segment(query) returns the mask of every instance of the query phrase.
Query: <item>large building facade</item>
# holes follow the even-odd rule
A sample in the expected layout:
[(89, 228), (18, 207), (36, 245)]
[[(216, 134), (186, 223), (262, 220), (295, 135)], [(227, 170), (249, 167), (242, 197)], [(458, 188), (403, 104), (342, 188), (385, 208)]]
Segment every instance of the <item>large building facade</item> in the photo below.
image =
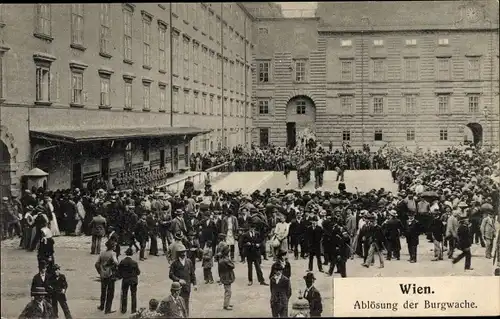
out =
[(244, 7), (235, 3), (109, 3), (105, 4), (0, 4), (0, 107), (2, 192), (19, 193), (22, 175), (35, 166), (49, 172), (48, 188), (60, 189), (81, 185), (98, 175), (110, 178), (122, 172), (146, 167), (161, 168), (176, 172), (188, 166), (190, 153), (208, 151), (250, 142), (252, 122), (250, 109), (251, 95), (252, 18)]
[(338, 147), (345, 141), (356, 147), (367, 144), (377, 147), (387, 144), (401, 146), (443, 149), (468, 139), (488, 145), (499, 145), (499, 68), (498, 1), (410, 1), (406, 2), (319, 2), (315, 18), (274, 18), (259, 17), (253, 24), (253, 41), (257, 44), (253, 59), (254, 78), (253, 141), (258, 144), (293, 145), (304, 132), (312, 131), (323, 144), (331, 142)]

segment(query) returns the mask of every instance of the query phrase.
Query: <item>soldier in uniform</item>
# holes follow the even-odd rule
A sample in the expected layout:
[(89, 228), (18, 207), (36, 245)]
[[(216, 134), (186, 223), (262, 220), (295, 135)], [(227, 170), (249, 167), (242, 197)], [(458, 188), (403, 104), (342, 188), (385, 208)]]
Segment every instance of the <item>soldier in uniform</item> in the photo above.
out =
[(318, 188), (323, 186), (323, 179), (325, 168), (324, 162), (321, 157), (318, 156), (316, 159), (314, 168), (315, 176), (315, 188)]

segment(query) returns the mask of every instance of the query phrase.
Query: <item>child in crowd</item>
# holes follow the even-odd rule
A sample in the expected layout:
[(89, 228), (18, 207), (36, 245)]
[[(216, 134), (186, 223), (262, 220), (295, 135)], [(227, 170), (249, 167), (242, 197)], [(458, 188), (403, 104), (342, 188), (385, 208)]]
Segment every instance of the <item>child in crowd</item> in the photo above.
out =
[(213, 261), (212, 246), (212, 242), (208, 241), (205, 246), (204, 250), (203, 251), (203, 255), (202, 264), (205, 283), (206, 284), (213, 284), (214, 282), (212, 274)]
[(147, 310), (143, 307), (137, 312), (131, 315), (130, 319), (147, 319), (158, 318), (162, 317), (160, 313), (156, 311), (160, 302), (156, 299), (151, 299), (149, 302), (149, 309)]

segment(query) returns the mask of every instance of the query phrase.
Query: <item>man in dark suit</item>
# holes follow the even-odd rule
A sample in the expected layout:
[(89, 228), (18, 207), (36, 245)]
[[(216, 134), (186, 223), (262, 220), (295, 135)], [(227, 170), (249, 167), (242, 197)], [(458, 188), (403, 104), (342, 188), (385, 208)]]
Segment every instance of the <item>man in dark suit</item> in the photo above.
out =
[(187, 308), (184, 302), (184, 299), (180, 297), (181, 285), (179, 282), (173, 282), (171, 286), (171, 295), (161, 301), (160, 305), (158, 306), (157, 311), (161, 314), (161, 318), (188, 318)]
[[(200, 227), (201, 225), (200, 244), (200, 249), (204, 249), (206, 242), (211, 241), (209, 242), (216, 243), (217, 229), (215, 221), (215, 218), (213, 214), (211, 214), (201, 222)], [(215, 244), (213, 244), (213, 249), (212, 254), (215, 254)]]
[(127, 307), (128, 291), (130, 288), (131, 296), (131, 313), (135, 313), (137, 309), (137, 293), (138, 277), (141, 273), (137, 262), (130, 257), (133, 255), (133, 251), (130, 247), (125, 251), (126, 257), (121, 260), (118, 266), (118, 277), (122, 279), (121, 294), (121, 313), (127, 313)]
[(22, 319), (30, 319), (34, 318), (43, 319), (50, 319), (54, 318), (52, 306), (45, 298), (47, 294), (46, 290), (42, 287), (36, 287), (31, 290), (31, 295), (35, 298), (29, 302), (26, 306), (18, 318)]
[(423, 227), (415, 218), (415, 214), (411, 213), (408, 217), (405, 234), (407, 242), (409, 252), (410, 256), (409, 263), (417, 263), (417, 248), (419, 244), (419, 235), (424, 231)]
[(189, 301), (191, 290), (191, 283), (195, 291), (197, 290), (196, 281), (195, 271), (194, 266), (190, 260), (186, 256), (186, 248), (183, 246), (178, 248), (178, 256), (172, 264), (171, 263), (169, 274), (169, 278), (175, 282), (179, 282), (181, 284), (181, 288), (180, 295), (184, 300), (186, 311), (187, 316), (189, 316)]
[(250, 227), (249, 231), (242, 236), (242, 240), (244, 247), (245, 251), (245, 255), (247, 259), (248, 273), (248, 284), (250, 287), (253, 283), (253, 266), (255, 266), (256, 271), (259, 282), (262, 285), (269, 285), (265, 282), (260, 265), (260, 247), (261, 241), (260, 236), (255, 230), (255, 225), (252, 221), (249, 226)]
[(145, 250), (147, 242), (149, 238), (149, 231), (146, 220), (146, 216), (142, 215), (137, 224), (134, 234), (135, 238), (139, 241), (140, 249), (140, 260), (142, 261), (146, 259), (145, 256)]
[(52, 290), (50, 274), (48, 274), (47, 269), (47, 262), (45, 261), (40, 261), (39, 266), (39, 272), (33, 277), (31, 285), (31, 291), (35, 291), (35, 288), (39, 287), (43, 287), (47, 293), (46, 297), (45, 295), (45, 300), (46, 300), (50, 303), (51, 303), (51, 299), (50, 297), (52, 293)]
[(94, 217), (90, 223), (89, 227), (91, 228), (92, 240), (91, 250), (91, 254), (100, 254), (101, 244), (102, 237), (104, 237), (106, 232), (106, 219), (102, 216), (100, 211), (97, 211), (97, 215)]
[(282, 264), (276, 264), (274, 277), (271, 279), (270, 284), (271, 297), (270, 300), (272, 315), (274, 318), (279, 317), (288, 317), (288, 303), (292, 293), (291, 288), (290, 280), (282, 274), (283, 268)]
[(322, 264), (321, 259), (321, 241), (323, 234), (322, 228), (317, 225), (318, 218), (315, 216), (311, 218), (312, 225), (307, 228), (306, 233), (306, 237), (309, 247), (308, 246), (309, 256), (309, 260), (308, 267), (309, 271), (313, 271), (313, 260), (316, 255), (317, 265), (320, 272), (323, 272)]
[(462, 216), (458, 218), (460, 224), (457, 233), (458, 237), (457, 244), (458, 249), (462, 250), (462, 253), (457, 256), (458, 257), (453, 258), (452, 263), (455, 264), (459, 262), (465, 256), (465, 270), (474, 270), (471, 267), (471, 259), (472, 257), (470, 248), (472, 244), (472, 236), (470, 236), (470, 229), (467, 217), (462, 217)]
[(175, 214), (175, 218), (172, 221), (170, 227), (170, 232), (173, 234), (182, 233), (184, 237), (185, 236), (187, 235), (187, 229), (183, 215), (184, 212), (180, 209), (177, 209), (174, 214)]
[(389, 260), (393, 257), (399, 260), (400, 258), (400, 252), (401, 248), (400, 237), (403, 231), (403, 226), (401, 222), (398, 218), (398, 214), (395, 210), (391, 210), (388, 215), (390, 217), (381, 225), (386, 241), (387, 247), (387, 254), (386, 259)]
[(98, 308), (100, 311), (104, 310), (105, 314), (114, 313), (111, 309), (114, 296), (116, 276), (116, 269), (118, 265), (118, 262), (115, 251), (117, 245), (115, 241), (110, 239), (106, 243), (106, 251), (101, 253), (95, 265), (96, 270), (100, 276), (101, 284), (101, 288), (100, 305)]
[(304, 293), (304, 297), (309, 303), (310, 317), (320, 317), (323, 310), (322, 304), (322, 300), (320, 292), (314, 287), (315, 277), (313, 273), (309, 272), (303, 277), (305, 281), (307, 287)]
[(72, 318), (67, 302), (66, 292), (68, 287), (68, 283), (64, 274), (60, 273), (60, 266), (56, 264), (54, 267), (55, 275), (50, 279), (52, 290), (52, 305), (54, 317), (58, 318), (58, 303), (60, 304), (66, 319), (70, 319)]

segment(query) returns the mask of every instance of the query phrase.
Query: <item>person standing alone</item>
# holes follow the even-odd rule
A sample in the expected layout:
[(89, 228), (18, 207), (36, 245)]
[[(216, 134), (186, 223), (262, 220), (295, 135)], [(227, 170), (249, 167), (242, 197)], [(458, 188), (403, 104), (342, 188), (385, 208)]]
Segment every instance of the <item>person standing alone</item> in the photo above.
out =
[(114, 313), (111, 309), (114, 296), (115, 286), (115, 279), (116, 271), (118, 264), (118, 262), (115, 251), (116, 242), (112, 240), (106, 241), (106, 246), (107, 250), (101, 253), (95, 265), (96, 270), (100, 276), (101, 282), (101, 288), (100, 305), (98, 308), (100, 311), (104, 310), (105, 314)]
[(128, 291), (130, 288), (131, 296), (131, 313), (135, 313), (137, 309), (137, 293), (138, 277), (141, 273), (137, 262), (130, 257), (133, 255), (133, 251), (130, 247), (125, 251), (126, 257), (121, 260), (118, 266), (118, 276), (122, 279), (121, 294), (121, 313), (127, 313), (127, 307)]

